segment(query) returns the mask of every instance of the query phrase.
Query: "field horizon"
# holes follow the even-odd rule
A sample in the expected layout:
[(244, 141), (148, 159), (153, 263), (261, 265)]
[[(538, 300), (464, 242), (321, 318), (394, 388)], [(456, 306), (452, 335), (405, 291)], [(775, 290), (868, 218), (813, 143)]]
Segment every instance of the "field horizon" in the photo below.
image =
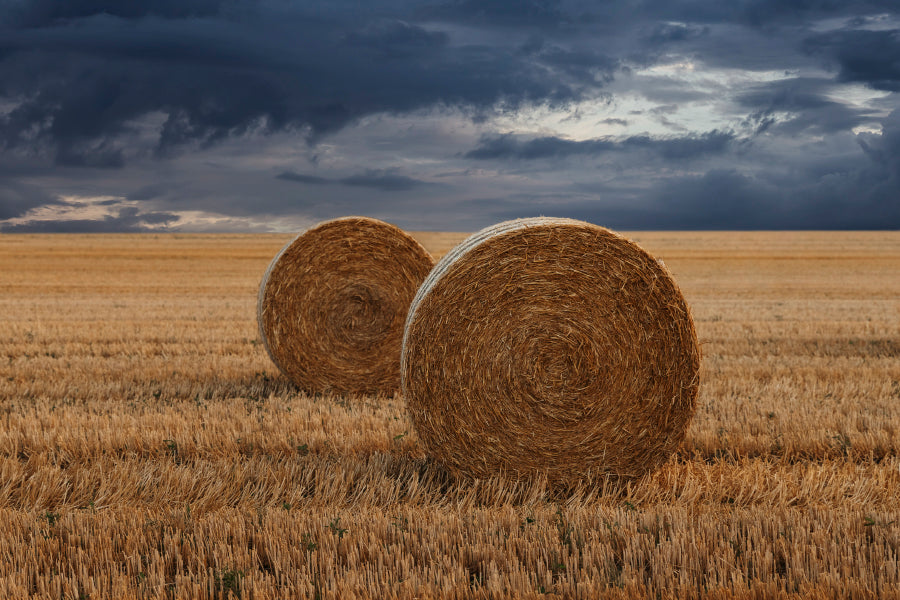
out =
[[(455, 480), (423, 454), (399, 396), (334, 396), (299, 392), (277, 371), (260, 343), (255, 318), (257, 286), (270, 260), (295, 234), (0, 234), (0, 558), (0, 596), (35, 598), (507, 598), (678, 597), (761, 598), (900, 597), (900, 231), (755, 231), (725, 232), (621, 231), (667, 264), (692, 310), (703, 354), (699, 405), (684, 443), (662, 468), (630, 483), (590, 481), (564, 489), (507, 474), (479, 481)], [(411, 232), (438, 259), (469, 233)]]

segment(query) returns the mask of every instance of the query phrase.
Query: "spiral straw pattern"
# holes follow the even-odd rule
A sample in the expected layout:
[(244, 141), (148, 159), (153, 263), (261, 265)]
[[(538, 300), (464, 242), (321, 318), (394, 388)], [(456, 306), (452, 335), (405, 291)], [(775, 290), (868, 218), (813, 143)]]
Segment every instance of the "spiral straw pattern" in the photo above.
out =
[(347, 217), (321, 223), (303, 232), (283, 248), (270, 264), (260, 284), (257, 313), (260, 335), (271, 358), (281, 371), (302, 390), (318, 392), (391, 394), (399, 389), (399, 363), (404, 323), (412, 297), (434, 264), (432, 257), (416, 240), (395, 226), (367, 217)]
[(501, 473), (512, 476), (544, 474), (550, 482), (566, 482), (591, 477), (635, 478), (663, 463), (682, 440), (694, 412), (699, 383), (700, 351), (688, 305), (666, 268), (636, 244), (604, 228), (576, 220), (541, 218), (504, 222), (481, 231), (464, 241), (440, 261), (419, 289), (407, 316), (401, 363), (402, 388), (414, 427), (427, 453), (455, 473), (477, 479)]

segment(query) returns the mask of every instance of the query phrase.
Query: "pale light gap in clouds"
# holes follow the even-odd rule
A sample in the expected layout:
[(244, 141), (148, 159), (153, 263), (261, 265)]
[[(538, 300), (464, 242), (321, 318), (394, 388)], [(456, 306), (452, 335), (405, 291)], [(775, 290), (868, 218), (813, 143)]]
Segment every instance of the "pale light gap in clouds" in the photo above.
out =
[(81, 220), (99, 220), (118, 215), (118, 209), (125, 208), (137, 207), (139, 202), (129, 202), (125, 198), (109, 196), (86, 197), (72, 196), (60, 196), (58, 205), (36, 207), (26, 212), (23, 216), (5, 220), (8, 225), (15, 226), (31, 222), (46, 221)]
[[(260, 220), (251, 217), (235, 218), (227, 215), (191, 210), (165, 213), (162, 219), (157, 213), (143, 213), (140, 202), (120, 197), (105, 196), (91, 197), (66, 196), (59, 198), (59, 204), (38, 207), (30, 210), (20, 217), (4, 220), (8, 230), (14, 232), (21, 228), (25, 230), (50, 231), (41, 226), (48, 223), (54, 225), (61, 231), (67, 231), (65, 223), (74, 224), (70, 231), (78, 232), (89, 230), (84, 224), (90, 222), (122, 223), (119, 228), (124, 231), (138, 230), (148, 232), (185, 232), (200, 233), (217, 232), (284, 233), (302, 230), (313, 224), (311, 220), (300, 217), (282, 217)], [(103, 231), (112, 232), (115, 228)]]

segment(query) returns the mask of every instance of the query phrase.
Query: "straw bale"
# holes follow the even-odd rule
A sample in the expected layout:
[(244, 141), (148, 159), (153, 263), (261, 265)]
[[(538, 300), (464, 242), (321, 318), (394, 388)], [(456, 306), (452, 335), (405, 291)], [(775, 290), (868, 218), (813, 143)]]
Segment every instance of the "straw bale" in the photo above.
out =
[(401, 358), (402, 388), (413, 424), (427, 453), (458, 475), (481, 478), (501, 473), (511, 476), (544, 475), (554, 483), (598, 477), (630, 479), (662, 464), (682, 440), (694, 412), (699, 383), (700, 353), (693, 322), (684, 298), (664, 265), (631, 241), (607, 229), (577, 220), (541, 218), (504, 222), (476, 233), (451, 251), (435, 267), (417, 292), (408, 314)]
[(271, 358), (281, 371), (302, 390), (343, 393), (393, 393), (399, 389), (399, 363), (404, 323), (409, 305), (416, 291), (434, 264), (432, 257), (415, 239), (395, 226), (367, 217), (347, 217), (321, 223), (303, 232), (283, 248), (270, 264), (260, 284), (257, 313), (260, 335)]

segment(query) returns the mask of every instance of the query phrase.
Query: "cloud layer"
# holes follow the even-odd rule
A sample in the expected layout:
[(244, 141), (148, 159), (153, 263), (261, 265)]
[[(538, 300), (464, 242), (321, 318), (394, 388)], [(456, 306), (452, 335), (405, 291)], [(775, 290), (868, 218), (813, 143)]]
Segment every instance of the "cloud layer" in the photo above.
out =
[[(582, 0), (379, 0), (372, 2), (291, 3), (280, 0), (198, 0), (149, 2), (0, 0), (0, 231), (216, 229), (281, 230), (344, 214), (370, 214), (410, 228), (473, 229), (502, 218), (546, 214), (581, 217), (618, 228), (900, 228), (900, 14), (894, 1), (834, 2), (751, 0), (735, 3), (690, 0), (599, 3)], [(98, 197), (118, 199), (98, 215)], [(75, 197), (94, 212), (78, 213)]]

